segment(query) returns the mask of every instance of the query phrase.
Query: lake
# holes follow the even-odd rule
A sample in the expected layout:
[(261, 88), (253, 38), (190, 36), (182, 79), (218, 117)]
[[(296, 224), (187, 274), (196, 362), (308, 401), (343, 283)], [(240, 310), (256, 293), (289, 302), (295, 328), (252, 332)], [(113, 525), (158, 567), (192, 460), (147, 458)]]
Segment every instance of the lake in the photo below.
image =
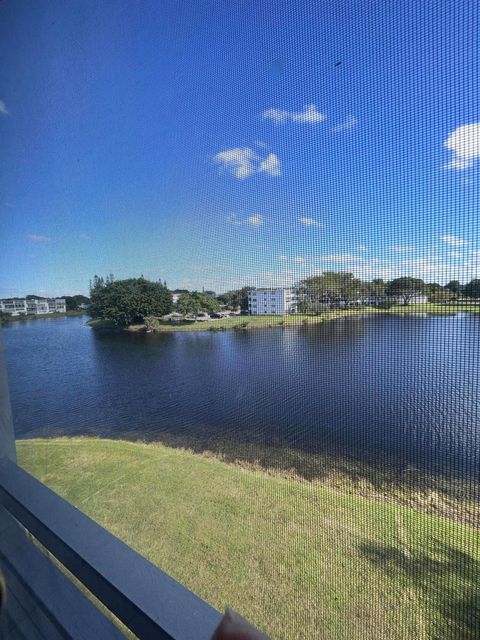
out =
[(161, 438), (162, 433), (253, 442), (277, 447), (285, 445), (312, 452), (327, 451), (404, 466), (410, 464), (458, 472), (477, 471), (480, 448), (480, 316), (471, 313), (445, 317), (400, 317), (386, 314), (342, 319), (315, 326), (244, 331), (153, 334), (104, 333), (86, 327), (86, 317), (37, 320), (8, 324), (3, 331), (16, 436), (20, 438), (48, 435), (96, 435), (113, 438), (138, 434), (149, 439)]

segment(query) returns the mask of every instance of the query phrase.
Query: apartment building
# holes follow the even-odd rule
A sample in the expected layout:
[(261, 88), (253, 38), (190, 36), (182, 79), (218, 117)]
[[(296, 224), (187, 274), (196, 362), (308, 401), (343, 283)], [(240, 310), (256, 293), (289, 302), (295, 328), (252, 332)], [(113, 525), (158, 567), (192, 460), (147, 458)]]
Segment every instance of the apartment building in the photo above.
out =
[(249, 291), (248, 296), (248, 309), (250, 315), (279, 315), (291, 313), (296, 313), (297, 309), (297, 298), (294, 290), (290, 288), (273, 288), (271, 289), (257, 289)]
[(34, 299), (17, 298), (13, 299), (0, 299), (0, 311), (14, 316), (25, 315), (35, 315), (65, 312), (66, 310), (66, 302), (64, 298), (41, 299)]

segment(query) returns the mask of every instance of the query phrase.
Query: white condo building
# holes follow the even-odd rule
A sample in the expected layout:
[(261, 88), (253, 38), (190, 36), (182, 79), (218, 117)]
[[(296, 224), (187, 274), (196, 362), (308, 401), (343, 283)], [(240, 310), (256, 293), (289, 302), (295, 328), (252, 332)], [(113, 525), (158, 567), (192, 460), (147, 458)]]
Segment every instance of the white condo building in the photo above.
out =
[(257, 289), (249, 291), (248, 296), (248, 309), (250, 315), (279, 315), (283, 314), (296, 313), (297, 309), (297, 298), (295, 292), (292, 288), (273, 288), (271, 289)]
[(0, 299), (0, 311), (13, 316), (24, 315), (36, 315), (53, 313), (66, 312), (66, 302), (64, 298), (44, 299), (32, 299), (19, 298), (15, 299)]

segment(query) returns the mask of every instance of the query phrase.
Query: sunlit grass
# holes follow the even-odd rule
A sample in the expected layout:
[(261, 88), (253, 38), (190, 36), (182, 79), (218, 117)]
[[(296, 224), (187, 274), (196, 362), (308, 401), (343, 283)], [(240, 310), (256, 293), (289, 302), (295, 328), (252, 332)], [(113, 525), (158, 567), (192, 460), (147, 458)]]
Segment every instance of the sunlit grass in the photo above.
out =
[(443, 517), (434, 516), (397, 503), (347, 492), (341, 482), (336, 488), (325, 482), (306, 482), (219, 460), (163, 445), (89, 439), (26, 440), (18, 442), (19, 462), (37, 477), (217, 608), (233, 606), (274, 638), (337, 639), (374, 638), (402, 640), (477, 638), (479, 620), (480, 530)]

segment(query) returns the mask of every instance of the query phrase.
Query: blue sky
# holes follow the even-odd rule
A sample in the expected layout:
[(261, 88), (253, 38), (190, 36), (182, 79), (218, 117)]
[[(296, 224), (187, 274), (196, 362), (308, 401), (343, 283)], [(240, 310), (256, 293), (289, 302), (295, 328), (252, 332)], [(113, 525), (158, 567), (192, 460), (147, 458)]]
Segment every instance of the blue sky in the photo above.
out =
[(480, 276), (479, 206), (480, 144), (478, 2), (374, 1), (207, 1), (193, 3), (121, 0), (94, 2), (6, 0), (0, 4), (0, 44), (3, 69), (0, 76), (0, 232), (3, 240), (0, 261), (0, 295), (84, 293), (93, 274), (166, 279), (170, 287), (207, 288), (220, 292), (235, 286), (287, 284), (322, 270), (348, 270), (366, 279), (407, 274), (438, 282)]

